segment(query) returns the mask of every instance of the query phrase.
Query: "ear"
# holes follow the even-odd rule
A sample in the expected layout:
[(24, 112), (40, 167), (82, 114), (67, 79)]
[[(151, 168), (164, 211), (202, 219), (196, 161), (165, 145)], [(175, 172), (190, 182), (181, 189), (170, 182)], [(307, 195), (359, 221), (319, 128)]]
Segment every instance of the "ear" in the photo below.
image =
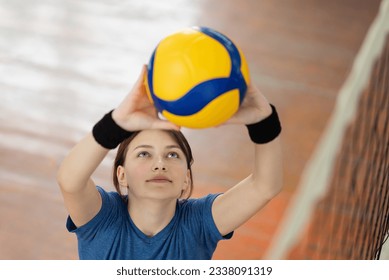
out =
[(185, 193), (190, 188), (191, 184), (190, 170), (188, 169), (187, 171), (186, 178), (183, 185), (182, 192), (183, 193)]
[(116, 174), (117, 178), (120, 186), (123, 187), (127, 187), (128, 185), (128, 184), (124, 167), (120, 165), (117, 167)]

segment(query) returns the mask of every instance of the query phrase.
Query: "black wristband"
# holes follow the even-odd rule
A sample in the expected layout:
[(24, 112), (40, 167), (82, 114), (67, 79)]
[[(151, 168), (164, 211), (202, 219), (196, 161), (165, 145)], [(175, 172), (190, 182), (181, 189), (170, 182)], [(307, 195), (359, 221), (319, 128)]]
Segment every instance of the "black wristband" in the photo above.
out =
[(95, 124), (92, 131), (93, 136), (97, 143), (98, 143), (103, 147), (107, 149), (113, 149), (117, 147), (121, 142), (132, 135), (132, 132), (127, 131), (122, 128), (118, 125), (115, 122), (112, 118), (112, 114), (113, 110), (109, 111), (100, 121)]
[(281, 124), (275, 107), (271, 104), (272, 111), (271, 115), (259, 122), (245, 126), (249, 129), (248, 130), (250, 138), (254, 143), (259, 144), (264, 144), (270, 142), (276, 138), (281, 132)]

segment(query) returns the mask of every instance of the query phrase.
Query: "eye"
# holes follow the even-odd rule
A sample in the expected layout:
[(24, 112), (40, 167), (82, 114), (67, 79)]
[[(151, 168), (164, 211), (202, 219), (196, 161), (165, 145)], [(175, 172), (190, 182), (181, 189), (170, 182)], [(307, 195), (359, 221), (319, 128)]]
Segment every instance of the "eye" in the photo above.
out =
[(138, 157), (143, 158), (150, 157), (150, 153), (146, 151), (141, 151), (143, 152), (139, 152), (137, 156)]
[(167, 155), (168, 158), (179, 158), (179, 154), (176, 152), (169, 152)]

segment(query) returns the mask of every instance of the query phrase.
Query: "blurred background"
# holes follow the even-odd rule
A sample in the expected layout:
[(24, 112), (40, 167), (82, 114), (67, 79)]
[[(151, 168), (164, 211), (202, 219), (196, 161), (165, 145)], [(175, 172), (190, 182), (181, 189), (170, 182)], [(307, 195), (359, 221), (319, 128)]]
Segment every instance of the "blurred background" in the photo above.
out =
[[(278, 109), (283, 125), (282, 137), (285, 163), (283, 192), (247, 223), (236, 231), (232, 240), (219, 242), (214, 259), (261, 259), (269, 244), (299, 181), (302, 172), (323, 131), (333, 108), (337, 94), (351, 68), (355, 56), (373, 19), (377, 13), (380, 1), (350, 0), (170, 0), (120, 0), (0, 0), (0, 259), (78, 259), (76, 236), (67, 232), (65, 225), (67, 215), (55, 178), (57, 167), (74, 144), (80, 140), (105, 113), (115, 107), (128, 92), (159, 40), (169, 34), (185, 27), (194, 25), (209, 26), (227, 35), (242, 49), (249, 63), (252, 80)], [(253, 149), (245, 127), (229, 126), (202, 130), (183, 129), (194, 151), (194, 197), (226, 190), (251, 173)], [(111, 169), (114, 154), (113, 150), (97, 170), (94, 179), (100, 185), (112, 190)]]

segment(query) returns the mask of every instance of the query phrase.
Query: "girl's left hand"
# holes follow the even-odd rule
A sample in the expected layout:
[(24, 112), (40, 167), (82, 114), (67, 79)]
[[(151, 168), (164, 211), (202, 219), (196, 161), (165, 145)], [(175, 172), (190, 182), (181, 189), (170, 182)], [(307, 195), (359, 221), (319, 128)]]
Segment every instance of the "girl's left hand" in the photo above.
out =
[(272, 113), (272, 109), (269, 103), (263, 94), (252, 84), (250, 84), (247, 89), (246, 95), (243, 102), (240, 106), (239, 110), (227, 121), (226, 120), (225, 124), (244, 124), (246, 125), (256, 123), (266, 118)]

